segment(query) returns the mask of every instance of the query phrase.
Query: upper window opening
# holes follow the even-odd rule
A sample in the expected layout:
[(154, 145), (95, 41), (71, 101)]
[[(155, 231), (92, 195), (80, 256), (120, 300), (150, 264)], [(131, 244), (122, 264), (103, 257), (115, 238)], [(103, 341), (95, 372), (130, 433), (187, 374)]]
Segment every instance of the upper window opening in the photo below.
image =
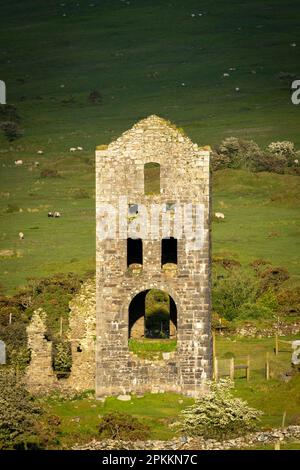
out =
[(160, 164), (153, 162), (149, 162), (151, 163), (146, 163), (144, 166), (144, 191), (145, 195), (151, 195), (160, 194)]
[(177, 239), (172, 237), (168, 238), (166, 238), (162, 239), (161, 252), (161, 264), (162, 266), (168, 263), (177, 264)]
[(143, 250), (142, 239), (138, 239), (128, 238), (127, 241), (127, 267), (128, 267), (133, 264), (138, 264), (142, 265), (143, 263)]

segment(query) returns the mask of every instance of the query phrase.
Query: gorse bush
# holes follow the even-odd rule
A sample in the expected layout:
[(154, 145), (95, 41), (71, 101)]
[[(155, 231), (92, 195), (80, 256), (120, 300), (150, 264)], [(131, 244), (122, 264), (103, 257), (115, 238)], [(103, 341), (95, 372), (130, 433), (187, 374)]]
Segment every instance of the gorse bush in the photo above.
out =
[(266, 171), (278, 173), (291, 172), (297, 174), (299, 163), (297, 157), (297, 153), (293, 143), (288, 141), (274, 142), (268, 145), (266, 149), (261, 149), (253, 140), (244, 140), (233, 137), (228, 137), (212, 152), (212, 166), (215, 171), (224, 168), (232, 168), (247, 169), (251, 171)]
[(32, 398), (21, 384), (17, 382), (16, 378), (13, 372), (2, 369), (0, 371), (0, 449), (20, 449), (35, 448), (40, 446), (38, 432), (37, 421), (42, 414), (42, 409), (36, 404)]
[(208, 393), (204, 394), (195, 404), (187, 408), (181, 412), (181, 419), (175, 424), (183, 434), (190, 436), (201, 436), (208, 438), (223, 439), (243, 435), (248, 432), (254, 430), (263, 412), (250, 407), (247, 402), (241, 399), (233, 397), (231, 391), (234, 386), (232, 382), (228, 380), (222, 380), (217, 383), (212, 382), (207, 384), (209, 388)]
[(100, 438), (105, 439), (114, 439), (128, 441), (141, 440), (146, 440), (149, 436), (149, 427), (141, 422), (136, 418), (126, 413), (118, 412), (109, 412), (102, 417), (99, 427), (99, 432)]

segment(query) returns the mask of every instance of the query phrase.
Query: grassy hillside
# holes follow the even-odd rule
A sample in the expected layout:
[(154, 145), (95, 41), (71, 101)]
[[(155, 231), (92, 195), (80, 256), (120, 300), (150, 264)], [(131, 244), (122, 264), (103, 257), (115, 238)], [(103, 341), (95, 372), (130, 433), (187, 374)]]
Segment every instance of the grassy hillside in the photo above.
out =
[[(299, 145), (299, 108), (291, 104), (289, 84), (278, 79), (279, 72), (300, 75), (300, 32), (298, 26), (300, 6), (296, 0), (266, 0), (236, 0), (229, 3), (222, 0), (155, 1), (147, 0), (132, 1), (106, 0), (86, 2), (50, 0), (46, 2), (12, 0), (0, 4), (0, 16), (4, 19), (0, 35), (2, 47), (1, 60), (1, 79), (7, 81), (8, 103), (15, 103), (23, 114), (26, 136), (21, 143), (24, 150), (30, 152), (43, 145), (49, 153), (63, 152), (71, 145), (82, 145), (91, 150), (99, 143), (106, 143), (141, 117), (153, 113), (169, 118), (184, 128), (194, 140), (203, 143), (214, 143), (227, 136), (251, 136), (263, 144), (273, 139), (292, 139)], [(96, 87), (103, 96), (103, 104), (95, 107), (87, 102), (88, 94)], [(224, 78), (223, 73), (229, 73), (230, 77)]]
[[(299, 128), (299, 108), (291, 104), (289, 83), (278, 78), (280, 71), (300, 76), (300, 33), (297, 25), (300, 9), (298, 1), (234, 1), (229, 5), (222, 0), (170, 2), (144, 0), (127, 2), (114, 0), (88, 2), (54, 1), (42, 2), (12, 0), (0, 4), (0, 18), (5, 18), (1, 30), (1, 79), (6, 81), (8, 104), (15, 104), (22, 118), (23, 137), (11, 143), (0, 136), (0, 259), (1, 263), (0, 280), (4, 290), (11, 292), (25, 283), (28, 277), (38, 277), (62, 271), (82, 272), (94, 268), (94, 149), (97, 144), (107, 143), (142, 117), (154, 112), (170, 119), (183, 128), (193, 140), (201, 144), (214, 144), (231, 135), (253, 138), (263, 145), (273, 140), (290, 139), (300, 147)], [(225, 222), (213, 224), (213, 249), (215, 253), (230, 252), (245, 263), (260, 256), (287, 267), (295, 277), (299, 275), (299, 200), (298, 177), (266, 174), (252, 175), (245, 172), (228, 170), (216, 173), (213, 190), (214, 208), (225, 213)], [(41, 169), (58, 169), (60, 178), (40, 178)], [(98, 90), (102, 97), (102, 103), (94, 104), (87, 99), (92, 90)], [(63, 215), (61, 219), (47, 219), (47, 210), (60, 210)], [(21, 157), (26, 164), (17, 169), (12, 162)], [(82, 146), (84, 151), (70, 154), (70, 146)], [(19, 230), (26, 234), (23, 243), (18, 240)], [(40, 168), (33, 167), (34, 160), (39, 160)], [(36, 155), (39, 149), (44, 151), (44, 155)]]

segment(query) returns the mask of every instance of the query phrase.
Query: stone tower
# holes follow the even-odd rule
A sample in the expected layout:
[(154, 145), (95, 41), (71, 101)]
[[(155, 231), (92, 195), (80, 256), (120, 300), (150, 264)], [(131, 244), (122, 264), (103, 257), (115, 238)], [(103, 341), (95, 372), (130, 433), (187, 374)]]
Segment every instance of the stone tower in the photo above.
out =
[[(200, 148), (169, 122), (154, 115), (140, 121), (107, 147), (101, 146), (96, 151), (97, 275), (96, 319), (97, 327), (96, 352), (96, 392), (98, 396), (129, 392), (140, 393), (147, 391), (174, 391), (196, 396), (200, 394), (205, 379), (211, 378), (212, 361), (210, 295), (210, 195), (209, 150)], [(129, 350), (129, 338), (144, 328), (145, 297), (150, 289), (157, 289), (170, 295), (170, 317), (169, 334), (177, 337), (177, 346), (175, 351), (163, 354), (163, 359), (156, 361), (141, 359)], [(131, 232), (132, 223), (135, 229), (134, 236)], [(157, 217), (157, 207), (162, 207)]]

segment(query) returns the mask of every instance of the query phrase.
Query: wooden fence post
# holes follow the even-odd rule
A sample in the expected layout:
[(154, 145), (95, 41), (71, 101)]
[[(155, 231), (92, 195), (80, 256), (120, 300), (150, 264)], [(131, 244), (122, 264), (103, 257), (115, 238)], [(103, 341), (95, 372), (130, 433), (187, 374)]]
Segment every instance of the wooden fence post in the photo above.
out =
[(282, 419), (282, 426), (280, 427), (284, 428), (285, 427), (286, 415), (286, 411), (284, 411)]
[(218, 381), (218, 360), (216, 356), (214, 359), (214, 379), (217, 383)]
[(277, 356), (279, 351), (278, 340), (278, 335), (276, 332), (275, 339), (275, 355)]
[(230, 360), (230, 379), (233, 380), (234, 380), (234, 360), (233, 356)]
[(246, 375), (246, 380), (249, 381), (250, 379), (250, 357), (248, 354), (247, 358), (247, 362)]
[(270, 376), (270, 371), (269, 356), (269, 352), (267, 352), (266, 355), (265, 372), (266, 381), (267, 380), (269, 380)]

